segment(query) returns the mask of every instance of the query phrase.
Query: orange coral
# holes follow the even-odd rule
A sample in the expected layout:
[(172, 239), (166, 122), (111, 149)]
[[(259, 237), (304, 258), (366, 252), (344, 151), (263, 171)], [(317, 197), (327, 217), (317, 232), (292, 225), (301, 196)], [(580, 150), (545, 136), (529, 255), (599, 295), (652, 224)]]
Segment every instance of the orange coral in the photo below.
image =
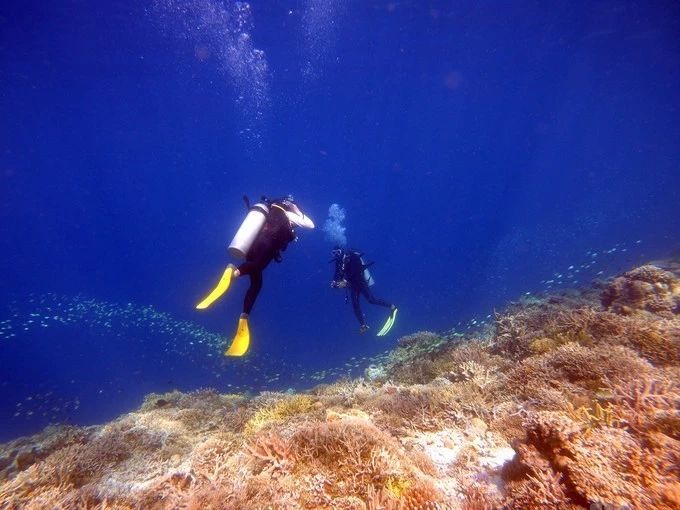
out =
[(490, 495), (488, 489), (483, 485), (479, 483), (471, 483), (467, 482), (463, 487), (464, 501), (462, 506), (462, 510), (494, 510), (501, 506), (499, 501)]
[(259, 437), (254, 441), (247, 445), (246, 450), (258, 466), (255, 472), (258, 474), (263, 471), (275, 478), (279, 473), (288, 471), (294, 460), (292, 455), (290, 446), (279, 436), (273, 433), (269, 433)]
[(441, 503), (441, 496), (436, 488), (430, 484), (421, 481), (416, 485), (409, 488), (405, 492), (401, 501), (400, 510), (443, 510), (443, 506)]
[(534, 474), (527, 475), (525, 480), (512, 486), (512, 496), (506, 503), (508, 509), (517, 510), (536, 509), (563, 510), (574, 506), (566, 495), (564, 486), (561, 482), (561, 475), (551, 470), (539, 471)]
[(617, 417), (637, 432), (645, 432), (651, 430), (661, 430), (680, 438), (680, 385), (675, 381), (663, 378), (651, 378), (632, 381), (616, 387), (614, 395), (615, 402), (618, 406)]

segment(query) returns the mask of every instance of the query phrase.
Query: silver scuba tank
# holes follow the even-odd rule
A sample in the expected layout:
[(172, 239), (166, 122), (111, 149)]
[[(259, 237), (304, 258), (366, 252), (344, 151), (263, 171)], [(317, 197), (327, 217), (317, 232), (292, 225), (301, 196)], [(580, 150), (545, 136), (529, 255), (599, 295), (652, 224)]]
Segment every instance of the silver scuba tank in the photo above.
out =
[(257, 236), (261, 230), (266, 220), (269, 210), (268, 206), (263, 203), (255, 203), (249, 210), (244, 220), (237, 231), (228, 248), (229, 253), (234, 257), (240, 259), (245, 259), (248, 252)]
[[(363, 275), (365, 281), (369, 287), (374, 285), (376, 283), (375, 282), (368, 268), (364, 268)], [(365, 265), (363, 258), (360, 258), (363, 267), (364, 264)]]

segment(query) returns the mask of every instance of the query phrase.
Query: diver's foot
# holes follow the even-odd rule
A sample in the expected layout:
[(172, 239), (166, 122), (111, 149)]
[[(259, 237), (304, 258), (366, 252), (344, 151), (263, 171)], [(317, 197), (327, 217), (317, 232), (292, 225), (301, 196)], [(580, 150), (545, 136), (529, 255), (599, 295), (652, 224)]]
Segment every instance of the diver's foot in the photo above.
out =
[(223, 274), (216, 287), (211, 291), (209, 295), (196, 305), (196, 309), (205, 309), (212, 305), (219, 298), (228, 291), (234, 276), (234, 272), (239, 272), (233, 264), (228, 264), (228, 265)]
[(240, 272), (234, 265), (233, 276), (234, 278), (238, 278), (240, 276)]
[(394, 324), (398, 310), (396, 306), (392, 305), (391, 308), (390, 314), (383, 326), (376, 336), (381, 337), (387, 335), (392, 328)]
[(364, 324), (362, 325), (361, 325), (359, 330), (360, 334), (363, 334), (369, 330), (370, 328), (368, 325)]
[(390, 307), (390, 310), (393, 311), (398, 308), (395, 306), (397, 305), (392, 304)]
[(242, 313), (239, 319), (236, 333), (230, 345), (224, 353), (225, 356), (242, 356), (248, 351), (250, 340), (250, 335), (248, 319), (248, 314)]

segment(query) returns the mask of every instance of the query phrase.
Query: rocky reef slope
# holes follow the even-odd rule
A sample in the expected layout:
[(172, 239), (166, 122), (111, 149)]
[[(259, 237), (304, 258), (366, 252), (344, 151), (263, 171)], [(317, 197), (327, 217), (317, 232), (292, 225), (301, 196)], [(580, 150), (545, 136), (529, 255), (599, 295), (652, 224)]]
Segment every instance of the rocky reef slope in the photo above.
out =
[(586, 290), (519, 301), (495, 316), (494, 327), (474, 335), (418, 333), (402, 338), (387, 360), (368, 369), (364, 377), (318, 386), (303, 394), (263, 393), (254, 398), (203, 391), (148, 396), (141, 408), (101, 427), (51, 427), (39, 434), (0, 446), (0, 509), (337, 509), (341, 510), (492, 509), (680, 509), (680, 263), (662, 262), (643, 266)]

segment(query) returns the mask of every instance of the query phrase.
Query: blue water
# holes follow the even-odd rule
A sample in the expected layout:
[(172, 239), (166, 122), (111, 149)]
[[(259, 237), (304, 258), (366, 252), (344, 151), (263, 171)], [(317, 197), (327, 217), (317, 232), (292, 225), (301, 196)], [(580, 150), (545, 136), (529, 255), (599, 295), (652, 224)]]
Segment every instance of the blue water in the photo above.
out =
[[(0, 8), (0, 290), (0, 441), (37, 431), (50, 422), (99, 423), (137, 407), (146, 393), (214, 387), (221, 391), (304, 388), (331, 377), (313, 372), (360, 373), (366, 359), (394, 346), (398, 337), (418, 330), (464, 329), (519, 295), (580, 285), (677, 250), (680, 212), (680, 18), (676, 2), (591, 2), (253, 1), (185, 0), (94, 2), (60, 0), (55, 2), (3, 2)], [(251, 318), (254, 342), (246, 358), (224, 360), (217, 345), (233, 334), (247, 284), (241, 280), (213, 309), (200, 313), (193, 308), (215, 282), (229, 261), (226, 247), (245, 213), (241, 197), (289, 193), (321, 227), (332, 202), (345, 208), (348, 243), (372, 259), (376, 294), (400, 305), (398, 322), (388, 338), (362, 335), (342, 291), (330, 289), (329, 243), (320, 228), (305, 232), (265, 274), (264, 287)], [(384, 320), (386, 310), (363, 304), (374, 332)]]

